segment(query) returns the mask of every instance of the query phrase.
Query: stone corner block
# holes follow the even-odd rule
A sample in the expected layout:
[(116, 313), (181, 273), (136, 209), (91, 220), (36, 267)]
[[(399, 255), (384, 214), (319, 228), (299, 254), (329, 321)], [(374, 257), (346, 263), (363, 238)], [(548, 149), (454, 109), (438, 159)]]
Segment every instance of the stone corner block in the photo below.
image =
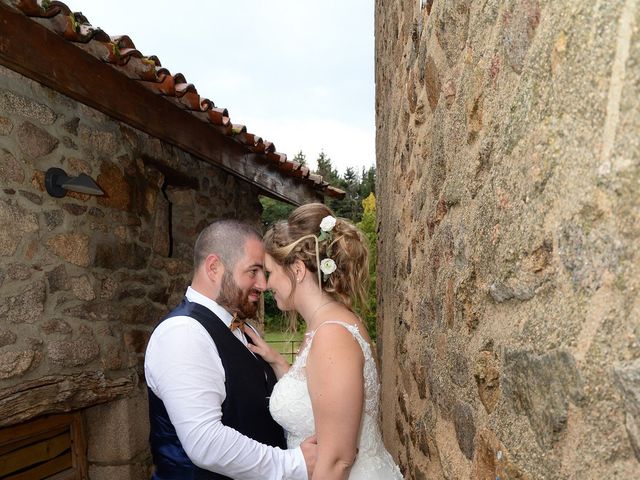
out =
[[(148, 411), (146, 394), (145, 392), (133, 396), (93, 407), (85, 411), (88, 441), (88, 456), (89, 462), (108, 463), (118, 463), (126, 462), (147, 451), (149, 430)], [(126, 478), (124, 477), (109, 477), (113, 478)]]

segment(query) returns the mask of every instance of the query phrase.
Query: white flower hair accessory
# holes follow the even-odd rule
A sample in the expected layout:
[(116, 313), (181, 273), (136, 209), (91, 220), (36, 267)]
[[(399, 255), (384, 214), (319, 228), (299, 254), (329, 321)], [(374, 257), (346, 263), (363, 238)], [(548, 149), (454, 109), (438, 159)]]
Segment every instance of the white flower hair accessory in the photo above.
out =
[(335, 226), (336, 222), (336, 218), (330, 215), (328, 215), (323, 218), (320, 224), (321, 233), (322, 232), (331, 232), (332, 230)]
[(326, 277), (334, 272), (337, 268), (337, 266), (334, 260), (330, 258), (324, 258), (320, 263), (320, 269), (324, 276), (325, 281)]
[[(322, 289), (322, 280), (326, 281), (329, 275), (336, 271), (337, 266), (334, 260), (330, 258), (332, 254), (331, 249), (334, 242), (332, 233), (337, 221), (335, 217), (328, 215), (321, 220), (320, 226), (320, 235), (310, 234), (301, 237), (288, 245), (281, 247), (287, 256), (301, 241), (308, 239), (313, 239), (315, 243), (315, 248), (316, 264), (320, 267), (317, 269), (318, 283), (319, 288)], [(320, 242), (326, 242), (325, 252), (327, 257), (320, 261)]]
[(333, 273), (338, 268), (334, 260), (330, 258), (331, 254), (331, 247), (333, 240), (333, 236), (332, 231), (336, 224), (337, 219), (330, 215), (323, 217), (320, 223), (320, 234), (318, 237), (318, 243), (326, 241), (326, 252), (327, 258), (324, 258), (319, 264), (319, 268), (323, 275), (323, 280), (326, 281), (329, 275)]

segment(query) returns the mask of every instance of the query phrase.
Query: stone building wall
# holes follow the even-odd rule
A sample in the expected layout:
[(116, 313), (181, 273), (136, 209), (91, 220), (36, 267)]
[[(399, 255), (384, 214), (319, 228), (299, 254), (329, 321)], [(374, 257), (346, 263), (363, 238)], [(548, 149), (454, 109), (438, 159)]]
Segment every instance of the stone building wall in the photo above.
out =
[(640, 3), (636, 0), (583, 1), (517, 0), (376, 0), (376, 84), (379, 245), (379, 347), (383, 369), (383, 428), (386, 441), (409, 479), (479, 479), (640, 478), (640, 108)]
[[(0, 66), (0, 413), (0, 427), (17, 423), (40, 414), (85, 407), (91, 479), (148, 478), (146, 391), (143, 376), (143, 353), (152, 328), (159, 318), (182, 297), (192, 273), (192, 246), (199, 231), (216, 217), (231, 216), (258, 224), (261, 210), (255, 188), (204, 162)], [(44, 189), (44, 172), (50, 167), (61, 167), (74, 176), (82, 171), (92, 176), (106, 193), (104, 198), (72, 193), (61, 199), (50, 197)]]

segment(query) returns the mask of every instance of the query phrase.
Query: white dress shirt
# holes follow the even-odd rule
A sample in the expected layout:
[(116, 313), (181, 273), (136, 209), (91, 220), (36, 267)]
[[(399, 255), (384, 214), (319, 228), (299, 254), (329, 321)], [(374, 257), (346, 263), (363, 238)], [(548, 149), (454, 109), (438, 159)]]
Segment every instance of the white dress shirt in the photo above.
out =
[[(225, 384), (225, 373), (215, 343), (205, 328), (195, 319), (185, 316), (177, 316), (163, 321), (154, 331), (147, 346), (144, 365), (147, 385), (162, 400), (184, 450), (193, 463), (199, 467), (237, 479), (256, 480), (307, 480), (308, 475), (301, 449), (284, 450), (262, 444), (222, 424), (222, 404), (226, 397)], [(215, 302), (190, 287), (185, 294), (188, 300), (204, 306), (211, 310), (229, 327), (233, 316)], [(232, 332), (246, 345), (246, 340), (239, 328)]]

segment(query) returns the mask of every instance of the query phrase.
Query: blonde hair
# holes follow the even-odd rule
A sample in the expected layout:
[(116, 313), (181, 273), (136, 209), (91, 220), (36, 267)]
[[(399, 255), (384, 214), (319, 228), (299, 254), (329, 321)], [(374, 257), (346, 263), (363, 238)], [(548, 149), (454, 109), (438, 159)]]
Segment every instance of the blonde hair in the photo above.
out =
[(366, 295), (369, 279), (369, 254), (366, 239), (361, 231), (348, 220), (338, 217), (331, 233), (331, 238), (318, 242), (321, 220), (327, 216), (336, 216), (326, 205), (319, 203), (311, 203), (296, 208), (285, 221), (280, 221), (268, 230), (264, 237), (265, 250), (278, 264), (284, 267), (292, 286), (291, 296), (295, 291), (295, 277), (290, 267), (296, 260), (302, 261), (308, 270), (316, 274), (320, 271), (317, 258), (323, 259), (329, 257), (336, 263), (336, 270), (320, 282), (321, 289), (332, 297), (352, 310), (359, 308), (363, 311), (367, 306)]

